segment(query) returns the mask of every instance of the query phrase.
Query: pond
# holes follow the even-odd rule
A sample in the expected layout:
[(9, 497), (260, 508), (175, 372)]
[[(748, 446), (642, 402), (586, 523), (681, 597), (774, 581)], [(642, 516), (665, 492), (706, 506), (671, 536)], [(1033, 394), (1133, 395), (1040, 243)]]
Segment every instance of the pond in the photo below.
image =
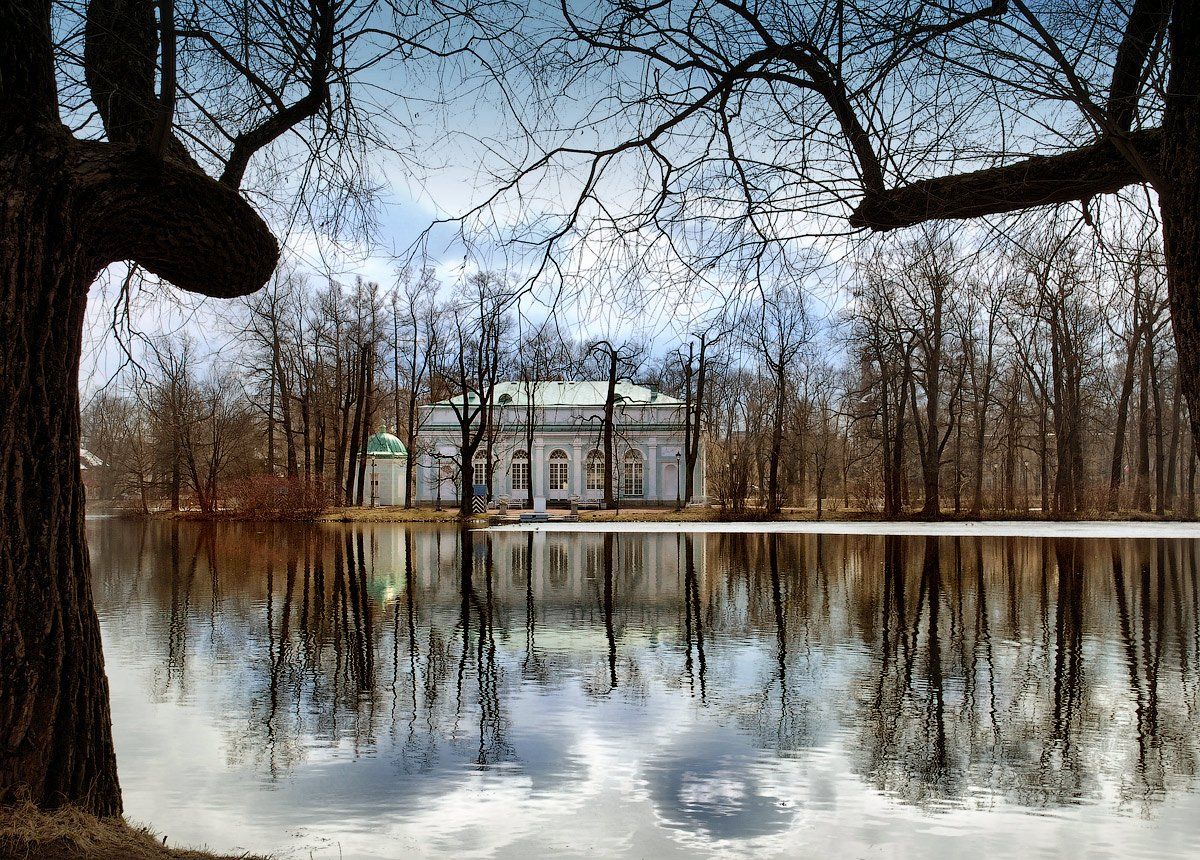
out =
[(304, 858), (432, 856), (922, 856), (1200, 857), (1200, 584), (1195, 540), (765, 534), (472, 532), (442, 527), (205, 525), (89, 520), (94, 587), (103, 633), (126, 815), (168, 834), (171, 842)]

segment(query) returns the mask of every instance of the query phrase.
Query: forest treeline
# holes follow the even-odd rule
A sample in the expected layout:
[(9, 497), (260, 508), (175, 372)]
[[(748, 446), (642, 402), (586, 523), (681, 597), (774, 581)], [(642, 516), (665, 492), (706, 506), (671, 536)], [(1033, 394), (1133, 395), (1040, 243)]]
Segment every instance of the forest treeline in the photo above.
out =
[[(1160, 248), (1151, 240), (1096, 242), (1077, 233), (1033, 232), (1021, 243), (968, 252), (946, 232), (928, 231), (912, 241), (878, 246), (857, 260), (831, 311), (817, 308), (812, 289), (790, 281), (756, 285), (749, 297), (712, 310), (668, 346), (643, 337), (571, 340), (556, 325), (532, 323), (520, 310), (521, 290), (497, 274), (477, 273), (457, 285), (442, 284), (431, 271), (404, 272), (390, 288), (361, 279), (348, 285), (283, 270), (263, 292), (243, 300), (227, 322), (238, 346), (210, 357), (182, 336), (154, 340), (141, 361), (89, 401), (84, 411), (85, 446), (104, 462), (91, 492), (139, 509), (194, 507), (206, 512), (272, 494), (295, 512), (332, 504), (370, 504), (360, 455), (370, 434), (385, 425), (407, 444), (411, 471), (428, 461), (419, 407), (467, 390), (458, 467), (483, 457), (494, 467), (497, 427), (491, 389), (502, 380), (635, 380), (683, 400), (689, 440), (704, 438), (707, 499), (736, 513), (759, 507), (772, 515), (789, 508), (875, 512), (884, 516), (995, 515), (1038, 511), (1057, 516), (1124, 512), (1194, 516), (1196, 449), (1179, 385)], [(619, 431), (621, 410), (610, 408), (612, 425)]]

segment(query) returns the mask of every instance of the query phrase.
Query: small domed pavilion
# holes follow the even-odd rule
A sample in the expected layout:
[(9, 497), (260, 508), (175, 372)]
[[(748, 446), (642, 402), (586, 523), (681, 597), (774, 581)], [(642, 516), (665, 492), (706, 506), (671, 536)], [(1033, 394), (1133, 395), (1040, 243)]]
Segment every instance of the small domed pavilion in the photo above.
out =
[(369, 505), (399, 505), (405, 502), (405, 479), (408, 455), (406, 448), (399, 438), (388, 431), (386, 426), (381, 426), (378, 432), (369, 437), (365, 456), (367, 484), (368, 490), (364, 502)]

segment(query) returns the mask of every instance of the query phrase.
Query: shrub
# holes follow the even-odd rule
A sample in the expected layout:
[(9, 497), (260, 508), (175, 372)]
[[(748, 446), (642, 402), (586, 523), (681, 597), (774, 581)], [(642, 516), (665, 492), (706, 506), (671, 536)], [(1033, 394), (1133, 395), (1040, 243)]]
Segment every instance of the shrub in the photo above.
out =
[(248, 519), (279, 520), (310, 520), (326, 510), (331, 502), (329, 490), (320, 482), (306, 482), (301, 479), (266, 475), (258, 475), (239, 480), (231, 486), (228, 498), (229, 510), (236, 516)]

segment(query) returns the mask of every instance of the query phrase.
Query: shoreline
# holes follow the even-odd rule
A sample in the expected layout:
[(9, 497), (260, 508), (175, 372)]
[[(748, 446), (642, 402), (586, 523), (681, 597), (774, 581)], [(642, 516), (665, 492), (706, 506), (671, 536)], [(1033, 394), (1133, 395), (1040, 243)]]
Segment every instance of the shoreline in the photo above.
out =
[[(649, 525), (657, 527), (675, 525), (713, 525), (716, 532), (762, 526), (771, 531), (795, 530), (860, 532), (865, 526), (875, 533), (925, 534), (924, 528), (962, 527), (967, 535), (971, 526), (1001, 525), (1014, 528), (1017, 523), (1029, 528), (1044, 526), (1101, 525), (1128, 526), (1133, 525), (1195, 527), (1200, 537), (1200, 519), (1174, 515), (1159, 515), (1124, 511), (1109, 513), (1089, 511), (1068, 519), (1044, 517), (1038, 512), (989, 511), (979, 516), (949, 513), (933, 518), (914, 513), (886, 519), (877, 512), (851, 510), (825, 511), (819, 520), (812, 509), (791, 509), (770, 517), (752, 509), (739, 512), (699, 506), (676, 510), (672, 508), (631, 508), (618, 511), (602, 510), (580, 510), (577, 520), (522, 524), (499, 524), (490, 527), (503, 529), (570, 525), (569, 530), (585, 530), (594, 527)], [(89, 518), (117, 518), (133, 520), (214, 523), (292, 523), (304, 525), (326, 523), (410, 524), (479, 524), (495, 516), (495, 511), (462, 519), (456, 510), (394, 507), (336, 507), (305, 517), (271, 516), (249, 516), (226, 510), (207, 514), (196, 511), (152, 511), (148, 515), (135, 511), (104, 509), (89, 512)], [(565, 515), (567, 511), (554, 509), (550, 516)]]

